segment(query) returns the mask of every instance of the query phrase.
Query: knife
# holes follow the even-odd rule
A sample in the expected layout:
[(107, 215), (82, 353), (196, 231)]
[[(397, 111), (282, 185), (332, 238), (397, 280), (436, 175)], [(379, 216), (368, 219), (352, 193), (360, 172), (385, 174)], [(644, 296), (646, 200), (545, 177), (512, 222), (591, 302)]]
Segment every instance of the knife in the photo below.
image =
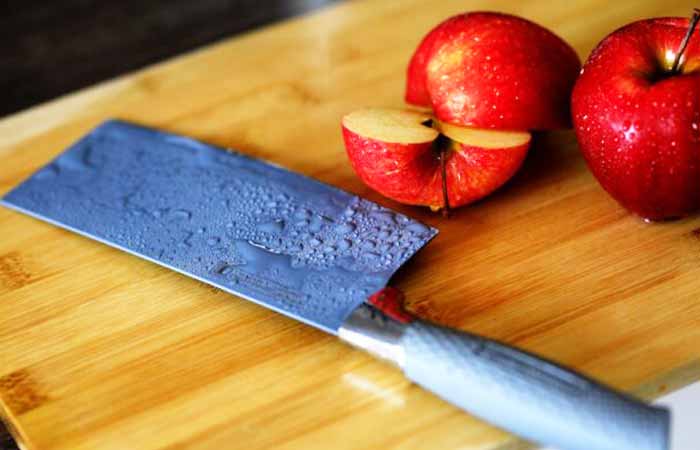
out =
[(437, 234), (437, 230), (379, 205), (275, 165), (183, 137), (115, 120), (103, 123), (2, 198), (3, 205), (170, 268), (335, 335), (350, 344), (398, 366), (409, 379), (447, 401), (495, 425), (532, 441), (566, 450), (666, 450), (668, 443), (670, 414), (667, 409), (651, 406), (546, 359), (486, 338), (422, 321), (401, 310), (401, 292), (386, 286), (394, 272)]

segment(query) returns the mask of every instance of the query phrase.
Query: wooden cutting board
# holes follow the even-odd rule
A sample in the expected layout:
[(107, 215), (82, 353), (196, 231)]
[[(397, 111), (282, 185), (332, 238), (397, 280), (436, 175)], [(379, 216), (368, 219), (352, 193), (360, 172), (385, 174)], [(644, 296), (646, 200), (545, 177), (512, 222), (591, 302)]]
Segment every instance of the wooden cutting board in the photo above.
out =
[[(651, 226), (628, 214), (604, 193), (584, 166), (571, 131), (540, 136), (521, 172), (503, 189), (485, 201), (460, 210), (449, 221), (426, 210), (398, 205), (368, 190), (353, 173), (345, 157), (339, 126), (341, 115), (362, 106), (401, 106), (406, 62), (422, 35), (447, 16), (468, 9), (494, 9), (520, 14), (545, 25), (569, 41), (584, 59), (602, 36), (633, 19), (662, 15), (687, 15), (694, 2), (584, 1), (573, 2), (388, 0), (350, 2), (222, 42), (190, 54), (0, 120), (0, 194), (6, 192), (102, 120), (117, 117), (179, 133), (270, 160), (397, 209), (439, 228), (442, 234), (401, 271), (394, 283), (408, 294), (408, 308), (424, 318), (507, 341), (572, 366), (617, 387), (651, 398), (700, 378), (700, 217)], [(526, 445), (450, 406), (406, 381), (400, 373), (323, 333), (145, 261), (8, 210), (0, 208), (0, 403), (2, 415), (27, 449), (219, 449), (240, 448), (513, 449)]]

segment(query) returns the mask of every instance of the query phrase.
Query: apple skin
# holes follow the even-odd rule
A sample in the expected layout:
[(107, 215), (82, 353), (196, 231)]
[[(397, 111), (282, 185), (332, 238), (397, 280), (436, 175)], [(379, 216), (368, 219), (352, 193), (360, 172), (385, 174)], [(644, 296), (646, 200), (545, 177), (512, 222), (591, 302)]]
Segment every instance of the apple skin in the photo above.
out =
[(657, 18), (632, 23), (607, 36), (591, 54), (575, 87), (572, 97), (572, 113), (579, 145), (589, 167), (604, 189), (625, 208), (648, 220), (661, 220), (683, 217), (700, 208), (700, 79), (700, 35), (694, 34), (686, 51), (682, 74), (663, 76), (663, 69), (668, 70), (688, 26), (688, 18)]
[[(361, 136), (343, 126), (342, 131), (348, 156), (355, 171), (365, 184), (387, 197), (405, 204), (428, 206), (435, 211), (444, 207), (441, 171), (439, 153), (435, 150), (432, 142), (407, 144), (386, 142)], [(529, 142), (518, 146), (505, 149), (488, 149), (457, 143), (448, 151), (446, 162), (447, 186), (449, 206), (454, 208), (468, 204), (484, 197), (496, 190), (512, 177), (520, 167), (528, 152)]]
[(427, 80), (427, 75), (426, 68), (430, 51), (435, 43), (441, 35), (441, 29), (443, 22), (428, 33), (423, 39), (417, 48), (410, 61), (407, 70), (405, 97), (406, 103), (420, 107), (431, 108), (432, 106), (426, 84)]
[(507, 14), (487, 12), (475, 12), (455, 16), (446, 20), (431, 31), (420, 44), (409, 63), (405, 98), (408, 103), (420, 106), (430, 106), (439, 120), (456, 125), (507, 130), (544, 130), (570, 127), (569, 101), (572, 88), (580, 70), (581, 64), (576, 52), (563, 40), (545, 28), (525, 19)]

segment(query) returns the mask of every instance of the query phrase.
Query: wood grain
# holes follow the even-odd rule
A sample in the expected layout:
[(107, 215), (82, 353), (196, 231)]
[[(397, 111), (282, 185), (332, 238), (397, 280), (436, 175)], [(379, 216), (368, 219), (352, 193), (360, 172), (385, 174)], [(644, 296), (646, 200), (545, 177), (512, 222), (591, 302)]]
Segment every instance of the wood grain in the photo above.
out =
[[(507, 341), (567, 364), (620, 388), (652, 397), (700, 378), (700, 218), (649, 226), (624, 211), (597, 186), (580, 156), (571, 131), (540, 135), (525, 165), (513, 181), (488, 200), (458, 211), (449, 221), (422, 209), (400, 206), (368, 190), (354, 175), (345, 157), (338, 125), (342, 114), (362, 106), (401, 106), (405, 64), (423, 34), (443, 18), (466, 9), (502, 10), (526, 16), (566, 37), (583, 57), (611, 30), (641, 16), (686, 15), (693, 2), (618, 1), (549, 2), (388, 0), (349, 2), (224, 42), (86, 90), (0, 121), (0, 193), (4, 193), (101, 121), (114, 116), (184, 134), (270, 160), (367, 197), (438, 227), (442, 234), (396, 275), (395, 285), (408, 293), (409, 309), (426, 318)], [(139, 448), (143, 450), (233, 448), (514, 449), (527, 445), (472, 418), (410, 384), (398, 372), (320, 332), (162, 268), (2, 208), (0, 222), (0, 410), (26, 448), (60, 450)]]

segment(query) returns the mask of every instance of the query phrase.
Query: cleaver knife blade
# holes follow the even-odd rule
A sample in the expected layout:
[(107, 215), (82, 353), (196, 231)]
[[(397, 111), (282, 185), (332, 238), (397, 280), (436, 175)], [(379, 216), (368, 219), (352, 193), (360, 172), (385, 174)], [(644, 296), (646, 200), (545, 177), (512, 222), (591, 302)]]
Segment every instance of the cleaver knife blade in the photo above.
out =
[(408, 378), (449, 402), (526, 439), (567, 450), (667, 450), (670, 414), (666, 409), (651, 406), (550, 361), (489, 339), (420, 321), (401, 311), (398, 291), (385, 287), (396, 270), (435, 236), (438, 230), (364, 199), (277, 166), (184, 137), (113, 120), (99, 126), (2, 198), (3, 205), (149, 260), (252, 301), (323, 330), (400, 367)]
[(173, 269), (331, 333), (336, 333), (344, 319), (371, 294), (385, 286), (392, 274), (410, 257), (437, 234), (436, 230), (378, 205), (304, 176), (239, 153), (226, 151), (183, 137), (140, 127), (120, 121), (110, 121), (97, 128), (4, 197), (4, 205)]

